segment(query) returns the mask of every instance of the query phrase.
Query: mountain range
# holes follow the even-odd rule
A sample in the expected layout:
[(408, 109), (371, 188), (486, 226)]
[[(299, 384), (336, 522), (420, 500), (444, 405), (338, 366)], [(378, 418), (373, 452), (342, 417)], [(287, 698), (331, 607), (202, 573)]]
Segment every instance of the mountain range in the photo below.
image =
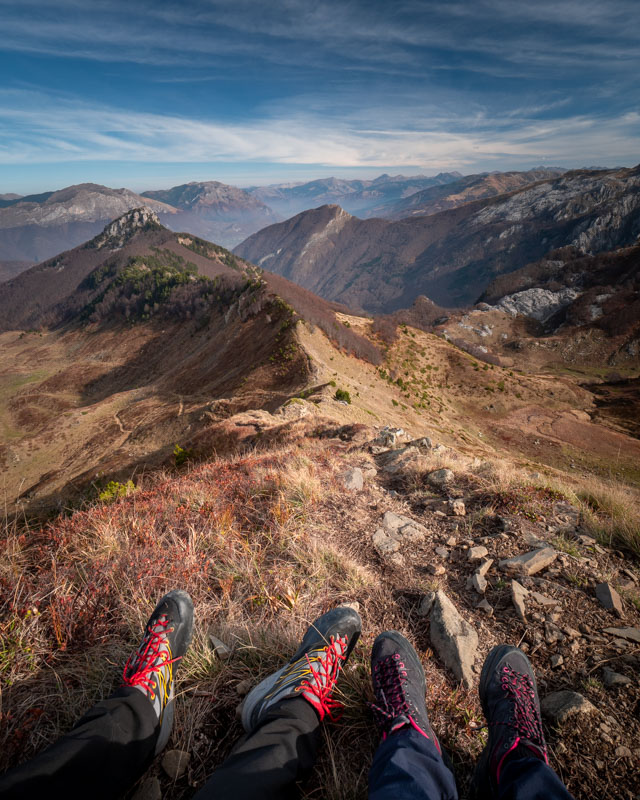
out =
[[(107, 223), (128, 210), (145, 205), (156, 211), (163, 224), (176, 231), (185, 231), (213, 240), (226, 247), (234, 247), (256, 231), (297, 213), (329, 203), (337, 203), (350, 212), (363, 217), (405, 215), (402, 204), (427, 187), (436, 193), (420, 201), (424, 207), (419, 213), (433, 213), (435, 203), (443, 207), (458, 205), (468, 200), (504, 191), (555, 173), (542, 168), (531, 172), (461, 177), (459, 173), (443, 173), (434, 177), (416, 176), (410, 177), (382, 175), (371, 181), (331, 178), (290, 185), (279, 185), (242, 189), (215, 181), (194, 182), (163, 190), (148, 191), (138, 194), (127, 189), (113, 189), (95, 184), (82, 184), (35, 195), (0, 194), (0, 282), (19, 272), (22, 261), (25, 267), (76, 246), (97, 233)], [(406, 216), (418, 213), (415, 205), (406, 211)]]
[(6, 194), (4, 207), (0, 207), (0, 263), (8, 261), (38, 262), (87, 240), (102, 230), (105, 224), (133, 208), (145, 206), (168, 216), (176, 212), (172, 207), (152, 199), (145, 198), (127, 189), (112, 189), (100, 185), (87, 183), (36, 195), (10, 198)]
[(242, 257), (294, 281), (325, 298), (371, 312), (388, 312), (411, 305), (418, 295), (425, 295), (443, 307), (473, 304), (493, 279), (544, 257), (551, 250), (572, 245), (584, 253), (596, 253), (634, 244), (640, 232), (640, 167), (599, 171), (578, 170), (540, 180), (509, 192), (470, 202), (425, 216), (415, 216), (399, 220), (357, 219), (335, 204), (304, 212), (254, 234), (234, 250)]
[(400, 200), (428, 187), (445, 186), (463, 177), (459, 172), (450, 172), (430, 177), (417, 175), (408, 177), (400, 175), (394, 176), (383, 174), (372, 180), (349, 180), (332, 177), (308, 182), (291, 184), (278, 184), (261, 187), (253, 187), (247, 190), (286, 218), (305, 210), (327, 204), (335, 203), (356, 216), (372, 216), (372, 208), (384, 209)]

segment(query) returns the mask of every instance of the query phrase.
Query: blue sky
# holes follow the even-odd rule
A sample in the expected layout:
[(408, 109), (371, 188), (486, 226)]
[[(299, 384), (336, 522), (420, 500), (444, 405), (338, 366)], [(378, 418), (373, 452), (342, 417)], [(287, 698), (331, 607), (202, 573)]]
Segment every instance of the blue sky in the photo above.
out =
[(640, 161), (640, 18), (638, 0), (440, 0), (340, 0), (204, 1), (127, 0), (0, 0), (0, 192), (35, 192), (87, 181), (139, 190), (164, 187), (192, 180), (216, 180), (241, 185), (312, 179), (328, 175), (372, 177), (382, 172), (431, 174), (454, 169), (466, 173), (538, 166), (632, 165)]

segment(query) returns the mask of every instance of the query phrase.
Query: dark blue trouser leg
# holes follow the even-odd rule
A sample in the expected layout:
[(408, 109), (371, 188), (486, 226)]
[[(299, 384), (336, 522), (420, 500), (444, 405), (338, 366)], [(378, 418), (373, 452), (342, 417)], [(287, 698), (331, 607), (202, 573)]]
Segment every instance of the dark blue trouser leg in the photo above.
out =
[(525, 754), (515, 754), (505, 761), (500, 773), (500, 780), (498, 786), (498, 800), (574, 800), (556, 773), (544, 762), (534, 756)]
[(369, 800), (457, 800), (458, 796), (454, 776), (446, 766), (434, 742), (410, 727), (389, 735), (380, 745), (375, 753), (369, 776)]

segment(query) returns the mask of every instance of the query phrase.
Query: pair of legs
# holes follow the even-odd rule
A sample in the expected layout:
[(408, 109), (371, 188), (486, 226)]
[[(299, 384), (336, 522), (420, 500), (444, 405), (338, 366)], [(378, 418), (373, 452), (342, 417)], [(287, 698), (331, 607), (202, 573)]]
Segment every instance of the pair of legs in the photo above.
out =
[[(191, 640), (193, 606), (186, 592), (174, 591), (162, 598), (148, 622), (141, 646), (125, 666), (123, 686), (88, 712), (71, 731), (33, 759), (0, 776), (0, 798), (61, 797), (111, 800), (124, 794), (144, 772), (169, 739), (172, 724), (174, 673)], [(295, 654), (285, 666), (253, 688), (244, 702), (242, 721), (246, 735), (196, 795), (197, 800), (220, 798), (272, 800), (296, 797), (317, 756), (322, 721), (340, 705), (331, 697), (338, 677), (362, 630), (359, 615), (350, 608), (339, 607), (318, 618), (309, 628)], [(425, 702), (425, 676), (415, 650), (398, 632), (381, 633), (372, 649), (373, 711), (383, 737), (370, 768), (370, 800), (454, 800), (458, 797), (454, 777), (428, 720)], [(534, 676), (526, 656), (516, 648), (501, 645), (490, 653), (480, 680), (480, 695), (489, 727), (489, 740), (479, 763), (475, 783), (477, 796), (505, 800), (570, 800), (570, 795), (548, 765)]]

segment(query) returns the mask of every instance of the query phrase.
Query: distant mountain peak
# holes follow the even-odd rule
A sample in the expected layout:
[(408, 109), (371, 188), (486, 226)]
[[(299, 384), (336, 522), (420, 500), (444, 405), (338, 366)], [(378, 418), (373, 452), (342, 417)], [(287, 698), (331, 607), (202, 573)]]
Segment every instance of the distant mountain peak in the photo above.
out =
[(121, 249), (135, 234), (145, 230), (163, 229), (156, 213), (147, 207), (139, 207), (131, 210), (107, 225), (101, 233), (87, 245), (98, 250), (107, 247), (112, 250)]

